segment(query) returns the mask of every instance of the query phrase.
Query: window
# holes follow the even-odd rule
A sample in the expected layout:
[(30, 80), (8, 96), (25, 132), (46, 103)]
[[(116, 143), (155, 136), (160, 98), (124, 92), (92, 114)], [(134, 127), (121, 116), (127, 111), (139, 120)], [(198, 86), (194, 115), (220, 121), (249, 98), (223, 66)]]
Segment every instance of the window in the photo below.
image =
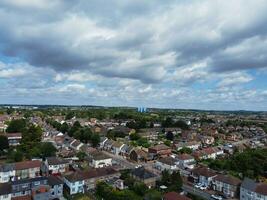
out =
[(75, 187), (74, 187), (70, 190), (73, 192), (75, 192)]

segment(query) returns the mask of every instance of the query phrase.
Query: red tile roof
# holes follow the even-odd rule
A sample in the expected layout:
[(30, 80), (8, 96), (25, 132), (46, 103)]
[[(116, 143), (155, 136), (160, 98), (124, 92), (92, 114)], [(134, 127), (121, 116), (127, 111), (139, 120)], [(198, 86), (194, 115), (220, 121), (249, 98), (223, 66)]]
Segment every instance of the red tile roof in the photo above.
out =
[(192, 170), (193, 175), (194, 174), (203, 176), (208, 177), (213, 177), (217, 175), (215, 171), (208, 169), (210, 168), (204, 167), (199, 167)]
[(165, 150), (172, 149), (170, 147), (164, 144), (160, 144), (153, 147), (150, 147), (150, 149), (153, 149), (157, 151)]
[(31, 200), (31, 196), (30, 195), (26, 195), (26, 196), (12, 197), (11, 200)]
[(241, 184), (241, 180), (237, 178), (230, 176), (219, 174), (217, 174), (219, 175), (215, 177), (214, 180), (216, 180), (220, 182), (226, 183), (232, 185), (236, 185), (236, 186)]
[(178, 154), (178, 159), (181, 160), (189, 160), (194, 158), (190, 155), (188, 154), (180, 154), (179, 156)]
[(36, 168), (41, 167), (41, 161), (37, 160), (32, 160), (34, 161), (27, 161), (19, 162), (15, 163), (15, 170), (20, 170), (32, 168)]
[(164, 193), (163, 199), (166, 200), (191, 200), (191, 199), (183, 195), (181, 195), (176, 192), (169, 192), (165, 194)]
[(255, 193), (256, 192), (265, 196), (267, 196), (267, 184), (265, 183), (259, 183), (255, 189)]

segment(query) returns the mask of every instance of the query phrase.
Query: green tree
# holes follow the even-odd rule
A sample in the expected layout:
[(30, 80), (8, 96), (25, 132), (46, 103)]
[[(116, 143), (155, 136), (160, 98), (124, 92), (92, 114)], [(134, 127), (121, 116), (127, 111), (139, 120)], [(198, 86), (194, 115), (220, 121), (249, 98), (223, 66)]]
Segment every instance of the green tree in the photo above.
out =
[(74, 133), (78, 131), (81, 127), (80, 123), (77, 121), (75, 121), (73, 125), (68, 132), (68, 134), (71, 138), (74, 134)]
[(73, 112), (68, 112), (66, 116), (65, 115), (65, 120), (69, 120), (73, 118), (75, 115), (75, 113)]
[(173, 132), (169, 131), (168, 131), (166, 135), (166, 139), (172, 141), (173, 141), (174, 137), (174, 136)]
[(86, 157), (87, 156), (85, 152), (79, 151), (76, 156), (80, 159), (79, 160), (83, 161)]
[(23, 132), (25, 130), (26, 126), (26, 120), (22, 119), (18, 119), (10, 121), (6, 130), (6, 132), (11, 133)]
[(14, 162), (19, 162), (23, 160), (23, 153), (20, 151), (13, 151), (9, 153), (8, 157), (9, 161)]
[(69, 129), (69, 127), (67, 123), (65, 121), (60, 127), (60, 132), (65, 133), (67, 133)]
[(133, 133), (131, 134), (130, 135), (130, 140), (137, 140), (141, 138), (141, 136), (137, 133)]
[(162, 120), (162, 127), (167, 128), (168, 127), (172, 127), (174, 123), (173, 119), (171, 117), (167, 117), (163, 122)]
[(187, 154), (191, 154), (193, 152), (192, 149), (191, 149), (187, 147), (184, 147), (178, 151), (182, 154), (186, 153)]
[(161, 200), (162, 198), (162, 196), (160, 192), (154, 189), (151, 189), (147, 191), (144, 197), (145, 200)]
[(91, 142), (93, 147), (97, 147), (98, 146), (100, 142), (100, 138), (99, 134), (93, 133), (91, 138)]
[(57, 155), (56, 154), (57, 149), (54, 146), (51, 142), (44, 142), (39, 145), (40, 147), (40, 151), (41, 157), (46, 158), (44, 157), (49, 157)]
[(8, 138), (6, 136), (2, 135), (0, 135), (0, 151), (2, 151), (9, 148)]
[(135, 182), (135, 183), (131, 189), (133, 191), (138, 195), (140, 196), (144, 196), (148, 189), (148, 188), (144, 183), (140, 182)]
[(176, 121), (173, 125), (174, 127), (178, 127), (184, 130), (188, 130), (189, 128), (189, 127), (184, 121), (180, 120), (178, 121)]

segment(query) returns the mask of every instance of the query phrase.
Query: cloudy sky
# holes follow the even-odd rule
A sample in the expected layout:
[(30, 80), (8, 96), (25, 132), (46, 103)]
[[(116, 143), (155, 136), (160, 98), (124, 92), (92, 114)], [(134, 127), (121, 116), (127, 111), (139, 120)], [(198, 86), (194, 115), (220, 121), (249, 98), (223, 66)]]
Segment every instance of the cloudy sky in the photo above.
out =
[(89, 0), (79, 0), (73, 1), (65, 0), (0, 0), (0, 103), (39, 104), (83, 104), (94, 105), (164, 107), (229, 110), (245, 109), (250, 110), (267, 110), (267, 0), (194, 0)]

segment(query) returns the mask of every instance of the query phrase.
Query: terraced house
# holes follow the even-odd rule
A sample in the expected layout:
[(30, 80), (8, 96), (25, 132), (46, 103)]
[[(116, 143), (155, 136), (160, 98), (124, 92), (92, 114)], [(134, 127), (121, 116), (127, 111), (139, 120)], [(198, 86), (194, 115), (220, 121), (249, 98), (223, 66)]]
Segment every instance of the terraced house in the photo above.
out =
[(240, 200), (267, 200), (267, 184), (265, 183), (258, 183), (251, 179), (247, 178), (245, 178), (241, 185), (240, 194)]
[(213, 186), (212, 186), (215, 191), (222, 192), (226, 197), (231, 198), (237, 197), (240, 189), (241, 181), (240, 179), (230, 176), (219, 174), (213, 179), (212, 185), (213, 183)]

